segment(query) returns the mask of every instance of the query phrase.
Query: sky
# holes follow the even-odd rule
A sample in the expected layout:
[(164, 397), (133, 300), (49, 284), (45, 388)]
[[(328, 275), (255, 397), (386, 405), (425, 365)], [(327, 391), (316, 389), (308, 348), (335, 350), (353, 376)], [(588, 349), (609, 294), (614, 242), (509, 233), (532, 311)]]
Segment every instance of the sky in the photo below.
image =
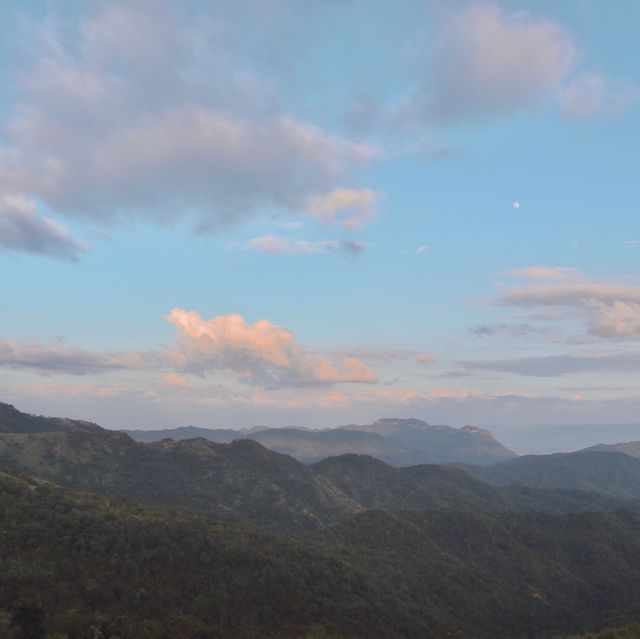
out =
[(201, 3), (148, 0), (94, 2), (32, 0), (0, 4), (0, 399), (30, 412), (90, 419), (110, 428), (278, 426), (322, 427), (369, 422), (383, 416), (417, 417), (432, 423), (484, 425), (511, 442), (527, 432), (530, 441), (565, 425), (638, 423), (640, 404), (640, 244), (637, 149), (640, 142), (640, 58), (637, 41), (640, 6), (635, 0), (536, 2), (330, 0), (324, 3), (281, 0)]

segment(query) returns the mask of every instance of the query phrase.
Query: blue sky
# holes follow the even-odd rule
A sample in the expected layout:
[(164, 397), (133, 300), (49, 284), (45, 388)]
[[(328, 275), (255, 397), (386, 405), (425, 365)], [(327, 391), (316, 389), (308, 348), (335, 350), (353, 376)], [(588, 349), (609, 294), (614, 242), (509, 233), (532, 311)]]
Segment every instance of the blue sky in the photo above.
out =
[(599, 2), (288, 2), (182, 3), (137, 1), (4, 3), (0, 9), (0, 379), (3, 399), (31, 411), (92, 419), (110, 427), (286, 425), (330, 426), (391, 415), (420, 417), (427, 421), (490, 426), (503, 436), (552, 424), (637, 422), (640, 358), (640, 296), (637, 159), (640, 136), (640, 64), (635, 33), (640, 7), (633, 1)]

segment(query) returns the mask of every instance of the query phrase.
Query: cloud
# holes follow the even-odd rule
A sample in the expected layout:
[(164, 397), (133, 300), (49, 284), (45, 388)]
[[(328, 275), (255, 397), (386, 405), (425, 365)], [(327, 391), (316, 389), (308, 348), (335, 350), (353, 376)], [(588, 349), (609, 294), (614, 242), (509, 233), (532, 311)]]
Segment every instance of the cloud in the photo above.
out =
[(339, 253), (350, 256), (356, 256), (362, 254), (368, 246), (361, 242), (350, 240), (336, 240), (312, 241), (301, 239), (293, 239), (270, 234), (249, 240), (244, 248), (267, 254), (282, 255), (304, 255), (334, 253)]
[(294, 334), (287, 328), (275, 325), (265, 319), (249, 325), (241, 315), (217, 316), (207, 321), (194, 311), (189, 312), (176, 307), (166, 319), (177, 328), (177, 346), (173, 357), (177, 367), (186, 371), (201, 374), (216, 370), (230, 371), (241, 382), (273, 388), (291, 386), (322, 385), (350, 382), (359, 383), (378, 383), (374, 372), (357, 358), (332, 359), (315, 355), (296, 342)]
[(23, 252), (48, 256), (53, 258), (70, 260), (75, 261), (87, 248), (84, 244), (72, 237), (66, 229), (55, 221), (38, 215), (36, 203), (20, 195), (8, 195), (0, 192), (0, 250), (11, 252)]
[(623, 285), (586, 281), (577, 283), (566, 283), (510, 289), (505, 290), (497, 302), (498, 305), (537, 308), (553, 307), (573, 309), (580, 318), (585, 318), (588, 322), (588, 333), (594, 336), (606, 338), (640, 338), (640, 286)]
[(164, 376), (162, 380), (164, 386), (168, 388), (182, 390), (189, 390), (193, 388), (186, 378), (183, 377), (174, 373), (169, 373)]
[[(0, 148), (0, 185), (41, 200), (59, 214), (108, 224), (133, 218), (165, 223), (188, 218), (202, 230), (213, 229), (262, 212), (301, 213), (309, 202), (325, 202), (329, 218), (338, 183), (343, 185), (352, 168), (375, 159), (380, 154), (363, 143), (353, 142), (291, 115), (280, 108), (276, 90), (252, 69), (252, 56), (239, 45), (241, 35), (229, 35), (222, 20), (186, 19), (179, 6), (145, 0), (100, 4), (97, 14), (79, 22), (76, 36), (63, 38), (46, 26), (44, 40), (49, 46), (20, 84), (23, 88)], [(343, 203), (350, 212), (342, 223), (355, 225), (376, 213), (366, 191), (343, 190), (353, 198)]]
[(421, 255), (425, 253), (429, 250), (430, 247), (427, 245), (421, 245), (416, 249), (416, 253), (417, 255)]
[(488, 370), (528, 376), (547, 377), (563, 376), (567, 374), (597, 372), (620, 372), (637, 374), (640, 370), (640, 352), (626, 352), (587, 354), (563, 354), (517, 358), (467, 361), (459, 362), (459, 365), (471, 370)]
[(636, 86), (629, 82), (613, 80), (601, 73), (587, 72), (579, 75), (563, 88), (560, 94), (560, 104), (562, 112), (565, 116), (575, 119), (588, 119), (600, 117), (614, 117), (622, 114), (640, 101), (640, 89)]
[(437, 362), (437, 359), (432, 354), (428, 353), (421, 353), (416, 359), (417, 363), (421, 365), (431, 365)]
[(45, 374), (64, 373), (76, 375), (96, 374), (103, 373), (113, 370), (132, 369), (155, 369), (169, 364), (168, 358), (162, 352), (146, 351), (106, 352), (86, 350), (82, 348), (62, 345), (20, 344), (8, 339), (0, 339), (0, 366), (18, 369), (33, 369)]
[(578, 269), (570, 267), (525, 267), (527, 268), (517, 269), (507, 272), (512, 276), (523, 279), (528, 279), (554, 281), (560, 281), (574, 279), (579, 279), (584, 277), (583, 273)]
[(537, 328), (529, 323), (512, 324), (502, 323), (495, 323), (491, 324), (478, 324), (471, 327), (467, 330), (480, 338), (488, 337), (498, 335), (506, 335), (510, 337), (521, 337), (529, 334), (542, 332), (542, 329)]
[(561, 26), (547, 19), (536, 18), (524, 11), (506, 14), (496, 4), (489, 2), (475, 2), (462, 11), (452, 16), (441, 30), (430, 67), (428, 85), (415, 100), (411, 108), (420, 110), (432, 120), (447, 122), (469, 118), (488, 117), (530, 108), (558, 90), (574, 63), (576, 49), (572, 36)]
[(375, 192), (369, 189), (354, 189), (338, 188), (325, 195), (311, 197), (307, 203), (307, 211), (313, 217), (327, 224), (337, 224), (347, 229), (352, 230), (360, 228), (374, 221), (376, 217), (377, 198)]

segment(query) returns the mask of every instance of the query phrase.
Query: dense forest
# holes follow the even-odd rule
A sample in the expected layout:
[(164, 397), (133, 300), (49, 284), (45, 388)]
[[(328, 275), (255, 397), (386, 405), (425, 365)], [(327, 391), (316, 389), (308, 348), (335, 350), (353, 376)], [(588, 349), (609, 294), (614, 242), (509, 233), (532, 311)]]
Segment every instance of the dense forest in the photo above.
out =
[[(0, 638), (25, 639), (279, 638), (286, 639), (444, 639), (557, 638), (621, 626), (640, 620), (640, 514), (636, 503), (595, 491), (489, 485), (455, 467), (431, 465), (397, 468), (363, 455), (343, 455), (308, 466), (247, 439), (224, 445), (200, 439), (143, 444), (84, 422), (16, 416), (13, 412), (0, 433), (0, 623)], [(602, 632), (596, 637), (634, 637), (635, 626)], [(573, 476), (582, 468), (570, 456), (566, 472)], [(621, 453), (602, 453), (605, 458), (615, 467)], [(628, 481), (627, 459), (616, 476)]]
[(324, 529), (295, 535), (283, 535), (236, 525), (220, 524), (151, 508), (123, 499), (72, 492), (10, 473), (0, 475), (1, 552), (0, 596), (5, 636), (62, 636), (70, 639), (95, 636), (130, 638), (147, 637), (501, 637), (552, 636), (594, 628), (622, 615), (630, 621), (640, 612), (640, 515), (627, 512), (562, 515), (537, 513), (486, 514), (448, 510), (396, 513), (369, 511)]

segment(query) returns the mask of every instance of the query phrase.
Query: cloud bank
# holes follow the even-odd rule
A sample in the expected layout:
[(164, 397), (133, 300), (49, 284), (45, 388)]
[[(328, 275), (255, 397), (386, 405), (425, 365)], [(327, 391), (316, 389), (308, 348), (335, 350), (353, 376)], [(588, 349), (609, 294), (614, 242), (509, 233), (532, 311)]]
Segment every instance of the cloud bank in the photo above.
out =
[[(186, 19), (176, 4), (134, 0), (92, 6), (93, 16), (80, 21), (78, 30), (61, 34), (45, 25), (41, 52), (32, 68), (23, 75), (22, 90), (0, 146), (0, 186), (29, 198), (37, 198), (59, 214), (104, 225), (134, 218), (167, 224), (187, 218), (200, 230), (215, 229), (264, 212), (310, 214), (354, 228), (375, 216), (375, 195), (368, 190), (336, 189), (348, 179), (351, 169), (379, 157), (377, 151), (364, 144), (347, 139), (288, 113), (280, 106), (275, 89), (251, 68), (251, 59), (226, 31), (225, 21)], [(23, 226), (25, 238), (12, 241), (14, 248), (28, 250), (45, 230), (54, 235), (53, 223), (39, 220), (40, 228)], [(58, 252), (74, 255), (81, 249), (58, 228)]]

